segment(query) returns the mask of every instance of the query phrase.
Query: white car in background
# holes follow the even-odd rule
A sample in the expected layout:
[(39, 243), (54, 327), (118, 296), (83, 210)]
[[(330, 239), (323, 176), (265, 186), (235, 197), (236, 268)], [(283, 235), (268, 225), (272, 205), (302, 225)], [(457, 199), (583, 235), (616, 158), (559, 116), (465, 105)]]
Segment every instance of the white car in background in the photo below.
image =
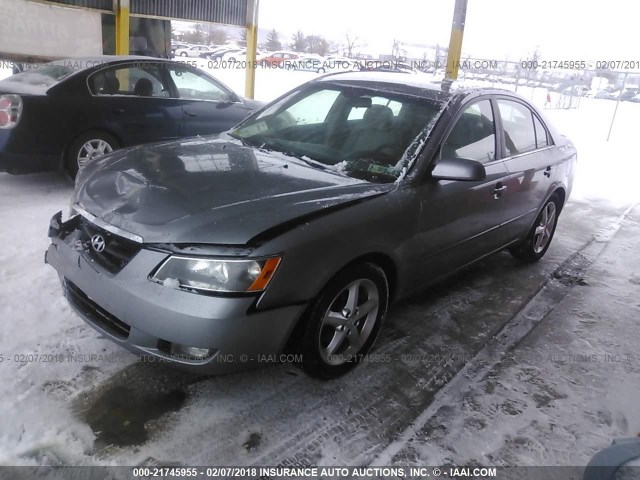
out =
[(322, 74), (328, 70), (327, 59), (318, 55), (310, 54), (306, 55), (303, 55), (298, 58), (287, 63), (287, 68), (292, 70), (303, 71), (309, 71)]
[(177, 57), (201, 57), (202, 55), (213, 50), (207, 45), (192, 45), (184, 48), (175, 49), (177, 50), (173, 53)]
[(246, 53), (247, 51), (245, 47), (236, 47), (238, 48), (233, 48), (225, 52), (220, 59), (224, 61), (233, 62), (241, 61), (246, 59)]

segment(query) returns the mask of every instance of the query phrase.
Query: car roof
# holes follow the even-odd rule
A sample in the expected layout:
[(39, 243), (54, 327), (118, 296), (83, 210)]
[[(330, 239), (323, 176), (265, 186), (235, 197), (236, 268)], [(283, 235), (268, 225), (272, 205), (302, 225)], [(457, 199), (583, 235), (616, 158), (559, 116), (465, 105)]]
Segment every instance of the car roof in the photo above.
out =
[(329, 83), (374, 88), (395, 93), (410, 95), (446, 101), (455, 96), (465, 96), (476, 93), (508, 95), (518, 97), (514, 92), (504, 89), (471, 87), (460, 85), (455, 82), (449, 82), (442, 80), (436, 80), (428, 74), (411, 74), (398, 72), (380, 71), (355, 71), (353, 72), (339, 72), (326, 74), (312, 82), (317, 83)]
[(186, 68), (193, 68), (191, 64), (163, 58), (135, 55), (95, 55), (97, 56), (74, 57), (56, 60), (49, 63), (57, 65), (68, 66), (75, 71), (55, 84), (42, 90), (44, 92), (66, 82), (71, 79), (79, 75), (90, 74), (92, 70), (96, 71), (107, 67), (119, 65), (134, 61), (136, 62), (167, 63), (180, 65)]

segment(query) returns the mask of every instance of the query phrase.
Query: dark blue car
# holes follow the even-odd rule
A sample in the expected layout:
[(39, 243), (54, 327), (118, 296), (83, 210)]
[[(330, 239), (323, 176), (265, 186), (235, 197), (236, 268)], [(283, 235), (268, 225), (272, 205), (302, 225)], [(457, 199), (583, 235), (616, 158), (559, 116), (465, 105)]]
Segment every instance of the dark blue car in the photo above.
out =
[(97, 57), (60, 60), (16, 74), (0, 82), (0, 171), (16, 174), (65, 169), (71, 177), (93, 158), (125, 146), (217, 133), (227, 130), (262, 105), (258, 102), (241, 97), (219, 81), (195, 67), (179, 62), (146, 57), (99, 56)]

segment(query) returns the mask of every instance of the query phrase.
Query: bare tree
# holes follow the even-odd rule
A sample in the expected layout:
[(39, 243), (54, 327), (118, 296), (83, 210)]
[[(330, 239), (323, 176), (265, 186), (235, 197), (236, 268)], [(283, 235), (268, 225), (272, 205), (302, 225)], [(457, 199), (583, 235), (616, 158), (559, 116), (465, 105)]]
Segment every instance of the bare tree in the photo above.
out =
[(205, 24), (202, 28), (205, 43), (219, 45), (225, 44), (228, 39), (228, 35), (226, 31), (221, 28), (215, 26), (211, 24)]
[(356, 35), (351, 34), (347, 33), (346, 36), (346, 43), (347, 57), (352, 58), (353, 54), (353, 50), (359, 46), (358, 43), (359, 37)]
[(394, 58), (398, 58), (400, 55), (400, 47), (401, 45), (399, 40), (395, 39), (393, 41), (392, 51), (392, 55)]
[(198, 23), (195, 26), (194, 30), (192, 30), (183, 35), (183, 39), (187, 42), (193, 44), (200, 44), (204, 42), (205, 37), (202, 25)]

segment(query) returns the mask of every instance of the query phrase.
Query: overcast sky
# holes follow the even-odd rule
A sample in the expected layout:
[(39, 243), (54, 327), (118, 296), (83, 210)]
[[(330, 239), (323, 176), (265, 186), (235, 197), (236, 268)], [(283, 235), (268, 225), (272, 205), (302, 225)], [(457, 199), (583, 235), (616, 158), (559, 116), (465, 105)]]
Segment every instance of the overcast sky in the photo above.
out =
[[(502, 60), (508, 57), (514, 60), (527, 56), (539, 47), (543, 58), (550, 60), (640, 60), (640, 0), (608, 0), (604, 2), (592, 2), (581, 0), (469, 0), (462, 55)], [(259, 22), (261, 28), (274, 28), (288, 34), (300, 29), (306, 34), (319, 34), (334, 41), (344, 41), (346, 32), (351, 32), (363, 39), (371, 53), (391, 53), (394, 37), (405, 42), (448, 45), (454, 4), (454, 0), (395, 0), (387, 2), (380, 0), (320, 0), (315, 2), (298, 0), (260, 0)], [(284, 43), (291, 39), (284, 37)]]

